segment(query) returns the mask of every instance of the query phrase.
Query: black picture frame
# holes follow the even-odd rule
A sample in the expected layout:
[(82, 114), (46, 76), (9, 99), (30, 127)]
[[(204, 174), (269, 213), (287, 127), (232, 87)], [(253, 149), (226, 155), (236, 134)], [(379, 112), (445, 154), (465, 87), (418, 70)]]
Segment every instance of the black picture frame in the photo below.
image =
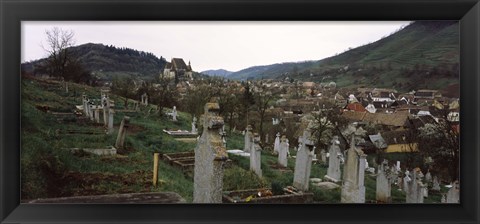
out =
[[(375, 223), (479, 223), (479, 176), (479, 142), (479, 124), (480, 24), (480, 5), (478, 0), (389, 0), (329, 0), (325, 1), (311, 0), (160, 0), (119, 0), (115, 1), (103, 0), (36, 0), (0, 0), (1, 31), (0, 48), (1, 89), (0, 96), (0, 223), (200, 223)], [(460, 20), (461, 57), (461, 73), (460, 77), (461, 91), (461, 204), (427, 204), (357, 205), (353, 204), (265, 205), (224, 205), (214, 204), (144, 205), (140, 204), (90, 205), (20, 204), (20, 84), (21, 20), (116, 20), (120, 21), (141, 20), (245, 20), (249, 21), (266, 20), (296, 21), (319, 20)]]

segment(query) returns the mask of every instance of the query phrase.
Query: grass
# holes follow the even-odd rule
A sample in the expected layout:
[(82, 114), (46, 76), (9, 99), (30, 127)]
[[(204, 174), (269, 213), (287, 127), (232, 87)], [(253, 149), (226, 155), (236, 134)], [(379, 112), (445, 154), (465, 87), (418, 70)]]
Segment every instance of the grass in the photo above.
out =
[[(177, 123), (166, 117), (146, 112), (155, 106), (142, 107), (139, 113), (117, 112), (114, 118), (114, 127), (117, 129), (123, 116), (130, 115), (130, 126), (127, 132), (126, 149), (119, 150), (119, 155), (106, 157), (80, 153), (72, 154), (67, 148), (104, 148), (115, 144), (117, 133), (111, 135), (99, 134), (105, 128), (81, 117), (74, 117), (70, 120), (60, 119), (52, 114), (40, 110), (38, 106), (47, 106), (51, 111), (62, 112), (72, 112), (76, 105), (80, 105), (82, 92), (92, 97), (99, 97), (99, 89), (75, 84), (69, 84), (70, 92), (66, 94), (59, 82), (32, 80), (22, 80), (22, 121), (21, 176), (22, 200), (28, 200), (37, 198), (139, 192), (153, 192), (172, 191), (178, 193), (188, 202), (192, 202), (193, 190), (193, 177), (184, 174), (180, 169), (161, 161), (159, 165), (159, 186), (152, 187), (153, 152), (165, 153), (191, 151), (195, 148), (195, 142), (181, 142), (162, 132), (166, 129), (175, 129), (190, 130), (191, 114), (179, 112)], [(288, 171), (277, 169), (277, 156), (263, 150), (261, 160), (263, 177), (259, 177), (249, 170), (249, 158), (229, 154), (231, 162), (225, 169), (223, 182), (225, 191), (259, 188), (278, 188), (292, 185), (295, 158), (288, 158)], [(310, 190), (314, 195), (314, 203), (340, 203), (341, 189), (323, 190), (311, 185)], [(227, 137), (227, 149), (243, 149), (244, 136), (236, 132), (232, 132)], [(376, 179), (367, 173), (365, 177), (366, 201), (375, 201)], [(312, 164), (311, 177), (323, 179), (328, 167), (322, 163)], [(405, 193), (392, 186), (392, 198), (394, 203), (404, 203)], [(389, 161), (405, 160), (404, 154), (399, 153), (385, 154)], [(442, 194), (430, 194), (424, 203), (439, 203)], [(94, 132), (98, 134), (64, 134), (63, 130), (73, 130)], [(115, 101), (117, 109), (121, 109), (124, 102), (121, 98), (111, 95)], [(368, 160), (372, 161), (375, 157), (369, 155)], [(442, 189), (443, 194), (448, 189)]]

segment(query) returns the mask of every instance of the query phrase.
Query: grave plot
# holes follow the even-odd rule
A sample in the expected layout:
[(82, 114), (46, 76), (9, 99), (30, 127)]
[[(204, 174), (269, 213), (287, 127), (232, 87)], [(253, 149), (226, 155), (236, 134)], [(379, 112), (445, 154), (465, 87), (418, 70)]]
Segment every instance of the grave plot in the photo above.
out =
[(282, 204), (283, 203), (296, 204), (311, 203), (313, 200), (313, 193), (307, 192), (301, 192), (290, 186), (289, 187), (283, 188), (282, 192), (274, 194), (271, 189), (267, 188), (232, 191), (224, 192), (222, 199), (222, 203), (263, 203), (268, 204), (273, 203), (278, 204), (278, 203)]
[(162, 159), (166, 161), (171, 165), (179, 168), (185, 173), (189, 176), (193, 174), (194, 167), (195, 163), (195, 154), (192, 150), (188, 152), (174, 153), (167, 153), (162, 155)]

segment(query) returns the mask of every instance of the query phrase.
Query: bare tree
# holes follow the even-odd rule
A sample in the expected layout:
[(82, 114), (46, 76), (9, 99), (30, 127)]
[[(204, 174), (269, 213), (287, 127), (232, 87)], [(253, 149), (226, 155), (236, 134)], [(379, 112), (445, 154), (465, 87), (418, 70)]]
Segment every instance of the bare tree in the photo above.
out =
[(253, 95), (254, 96), (255, 106), (259, 114), (260, 122), (259, 127), (259, 131), (261, 138), (261, 143), (263, 144), (265, 140), (264, 137), (264, 132), (263, 128), (266, 116), (266, 112), (269, 107), (275, 96), (270, 90), (267, 90), (265, 86), (261, 86)]
[(43, 46), (44, 49), (48, 54), (47, 62), (46, 67), (46, 71), (50, 76), (67, 78), (67, 66), (72, 63), (76, 62), (68, 48), (73, 46), (75, 44), (74, 37), (74, 32), (70, 30), (70, 31), (63, 30), (57, 27), (52, 28), (54, 29), (44, 31), (47, 37), (47, 46)]

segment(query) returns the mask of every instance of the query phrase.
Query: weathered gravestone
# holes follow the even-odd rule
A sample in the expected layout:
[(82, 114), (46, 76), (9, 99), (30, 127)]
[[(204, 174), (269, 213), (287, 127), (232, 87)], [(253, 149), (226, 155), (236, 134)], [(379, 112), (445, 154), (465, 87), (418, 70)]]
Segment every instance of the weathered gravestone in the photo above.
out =
[(406, 194), (406, 203), (423, 203), (424, 193), (424, 187), (426, 187), (421, 181), (420, 177), (419, 176), (419, 170), (415, 169), (411, 172), (406, 171), (406, 175), (404, 179), (404, 190)]
[(280, 148), (280, 133), (277, 133), (276, 136), (274, 143), (274, 153), (278, 153)]
[(177, 121), (177, 113), (176, 106), (174, 106), (173, 109), (172, 115), (172, 119), (173, 121)]
[(142, 105), (147, 106), (148, 104), (148, 95), (145, 93), (141, 95), (141, 101)]
[(391, 182), (389, 178), (388, 171), (388, 163), (385, 159), (380, 166), (379, 165), (377, 173), (376, 182), (376, 198), (377, 202), (384, 203), (390, 203), (391, 201)]
[(119, 130), (116, 141), (115, 147), (118, 149), (123, 149), (124, 147), (125, 138), (129, 125), (129, 121), (130, 117), (126, 116), (125, 115), (121, 122), (119, 129)]
[(297, 151), (295, 166), (293, 185), (296, 188), (302, 191), (308, 191), (309, 187), (309, 183), (313, 156), (313, 151), (314, 143), (311, 139), (311, 131), (307, 129), (304, 131), (303, 136), (298, 139), (301, 144), (301, 146), (298, 152)]
[(252, 129), (251, 125), (248, 125), (245, 132), (244, 143), (244, 151), (246, 152), (250, 152), (251, 148), (251, 144), (253, 140), (253, 135), (251, 131)]
[(342, 188), (341, 195), (341, 203), (365, 203), (365, 192), (364, 179), (366, 156), (362, 150), (355, 148), (355, 134), (352, 134), (352, 139), (350, 143), (350, 148), (347, 152), (347, 158), (346, 162), (344, 166), (344, 171)]
[(253, 138), (252, 138), (250, 154), (250, 170), (254, 171), (259, 177), (262, 177), (261, 160), (261, 149), (259, 145), (258, 145), (260, 141), (260, 138), (257, 133), (255, 133)]
[(107, 134), (112, 134), (114, 130), (113, 128), (114, 116), (115, 112), (114, 109), (110, 108), (108, 111), (108, 127)]
[(441, 189), (437, 176), (434, 176), (433, 179), (432, 190), (435, 191), (440, 191)]
[(192, 128), (191, 132), (193, 133), (197, 133), (196, 123), (197, 121), (197, 119), (194, 115), (192, 122)]
[(326, 164), (327, 162), (327, 153), (323, 148), (320, 153), (321, 157), (321, 160), (323, 164)]
[(201, 137), (199, 139), (195, 151), (194, 185), (193, 203), (222, 203), (222, 195), (223, 177), (224, 165), (228, 157), (226, 150), (223, 145), (219, 132), (224, 124), (223, 118), (218, 115), (220, 109), (218, 103), (208, 103), (205, 105), (204, 126), (203, 124), (204, 130)]
[(332, 182), (339, 182), (341, 177), (340, 162), (341, 156), (342, 156), (339, 145), (340, 141), (338, 140), (338, 136), (334, 136), (331, 142), (332, 143), (329, 150), (329, 166), (327, 171), (327, 175), (323, 178)]
[(446, 203), (459, 203), (460, 191), (460, 186), (458, 181), (455, 181), (452, 185), (452, 186), (447, 193), (446, 198)]
[(278, 164), (283, 167), (287, 167), (288, 163), (288, 158), (287, 160), (288, 152), (288, 140), (285, 135), (283, 135), (281, 141), (278, 152)]

